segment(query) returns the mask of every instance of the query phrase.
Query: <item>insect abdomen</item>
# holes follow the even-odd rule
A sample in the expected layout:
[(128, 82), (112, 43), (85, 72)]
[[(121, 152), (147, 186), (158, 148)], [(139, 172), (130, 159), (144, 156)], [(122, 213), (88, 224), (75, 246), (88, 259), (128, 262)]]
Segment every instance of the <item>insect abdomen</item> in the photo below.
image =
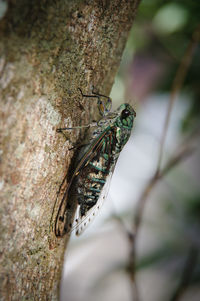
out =
[(116, 141), (115, 136), (113, 132), (116, 131), (111, 129), (103, 139), (96, 149), (93, 157), (82, 170), (79, 175), (77, 180), (78, 194), (79, 194), (78, 198), (78, 202), (80, 206), (81, 216), (85, 215), (87, 211), (93, 207), (97, 202), (99, 198), (101, 192), (106, 181), (108, 175), (114, 162), (113, 159), (114, 158), (113, 153), (115, 149), (116, 145)]

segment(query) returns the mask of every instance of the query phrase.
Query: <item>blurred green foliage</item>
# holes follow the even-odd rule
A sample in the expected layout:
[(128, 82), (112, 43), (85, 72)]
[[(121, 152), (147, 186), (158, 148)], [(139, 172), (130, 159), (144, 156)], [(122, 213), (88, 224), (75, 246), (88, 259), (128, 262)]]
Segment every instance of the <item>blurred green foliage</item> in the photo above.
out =
[[(135, 22), (128, 41), (125, 53), (125, 63), (132, 60), (132, 66), (138, 57), (142, 58), (137, 66), (135, 73), (129, 72), (129, 76), (138, 77), (138, 66), (142, 61), (142, 65), (146, 59), (159, 62), (165, 71), (161, 77), (157, 76), (157, 85), (152, 87), (148, 94), (157, 93), (170, 93), (176, 73), (185, 52), (192, 38), (195, 31), (200, 24), (200, 1), (190, 0), (174, 1), (152, 0), (142, 0), (139, 8)], [(164, 214), (168, 214), (172, 222), (169, 226), (169, 232), (173, 234), (169, 238), (161, 234), (160, 243), (160, 247), (157, 246), (153, 251), (139, 258), (137, 265), (138, 270), (151, 267), (162, 266), (170, 275), (174, 280), (176, 284), (174, 292), (169, 300), (178, 300), (178, 294), (189, 287), (200, 282), (200, 241), (199, 237), (200, 229), (200, 191), (194, 192), (192, 186), (188, 183), (184, 184), (190, 191), (190, 196), (182, 197), (181, 203), (174, 199), (172, 203), (168, 200), (168, 208), (163, 206)], [(200, 128), (200, 45), (197, 45), (182, 88), (180, 92), (187, 95), (188, 109), (180, 127), (181, 130), (184, 134)], [(168, 265), (174, 262), (174, 270), (167, 269)], [(149, 72), (148, 68), (150, 64), (146, 64), (146, 72)], [(148, 84), (145, 80), (145, 73), (143, 86)], [(133, 88), (133, 96), (135, 91), (136, 84)], [(121, 71), (123, 74), (123, 60)], [(145, 71), (145, 65), (141, 66)]]
[[(181, 60), (195, 30), (200, 23), (200, 1), (192, 0), (173, 1), (153, 0), (143, 0), (140, 5), (132, 31), (127, 46), (126, 55), (134, 52), (135, 55), (143, 53), (147, 54), (160, 61), (165, 65), (165, 75), (158, 80), (156, 90), (162, 92), (170, 92), (175, 75)], [(181, 127), (183, 131), (191, 131), (199, 125), (200, 115), (200, 87), (199, 83), (200, 57), (200, 46), (198, 45), (190, 66), (181, 92), (187, 93), (190, 97), (189, 109), (182, 123)]]

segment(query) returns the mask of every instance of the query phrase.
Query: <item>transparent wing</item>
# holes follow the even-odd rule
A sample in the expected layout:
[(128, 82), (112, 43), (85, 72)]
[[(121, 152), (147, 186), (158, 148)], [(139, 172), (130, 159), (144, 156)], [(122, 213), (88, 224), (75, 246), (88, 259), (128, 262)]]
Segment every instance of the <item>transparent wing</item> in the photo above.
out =
[[(71, 188), (74, 181), (82, 170), (84, 170), (84, 168), (92, 159), (96, 154), (101, 143), (107, 133), (107, 129), (105, 129), (91, 144), (89, 149), (86, 149), (86, 150), (82, 156), (67, 186), (66, 184), (64, 193), (62, 193), (63, 189), (60, 189), (59, 192), (56, 202), (57, 203), (59, 204), (59, 208), (57, 210), (57, 214), (55, 224), (55, 233), (57, 237), (62, 236), (66, 233), (68, 233), (72, 230), (70, 222), (73, 209), (73, 205), (68, 198), (69, 193)], [(78, 216), (78, 220), (80, 219)], [(79, 220), (79, 222), (77, 224), (81, 222)], [(95, 206), (92, 207), (96, 207), (96, 204)], [(70, 230), (68, 229), (71, 228)]]
[(101, 192), (98, 200), (96, 204), (88, 211), (86, 215), (82, 216), (81, 215), (80, 209), (80, 205), (78, 205), (75, 215), (75, 219), (73, 224), (72, 227), (71, 232), (74, 231), (77, 236), (81, 235), (85, 230), (87, 227), (94, 219), (98, 213), (99, 210), (102, 206), (104, 202), (107, 197), (109, 190), (112, 177), (113, 171), (111, 171), (108, 176), (105, 184)]

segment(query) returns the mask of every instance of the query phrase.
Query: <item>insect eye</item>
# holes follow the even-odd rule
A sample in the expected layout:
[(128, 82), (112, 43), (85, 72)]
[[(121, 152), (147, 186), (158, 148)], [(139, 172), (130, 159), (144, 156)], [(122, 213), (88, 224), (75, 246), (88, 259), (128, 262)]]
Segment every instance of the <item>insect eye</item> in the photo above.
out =
[(127, 118), (130, 114), (130, 111), (126, 109), (124, 109), (121, 114), (121, 118), (123, 119)]

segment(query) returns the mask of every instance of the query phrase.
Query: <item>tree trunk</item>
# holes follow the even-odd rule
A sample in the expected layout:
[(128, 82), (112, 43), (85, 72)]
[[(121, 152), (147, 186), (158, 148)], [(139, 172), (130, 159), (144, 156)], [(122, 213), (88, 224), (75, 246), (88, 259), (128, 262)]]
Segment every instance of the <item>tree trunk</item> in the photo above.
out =
[[(1, 106), (0, 119), (1, 142), (0, 153), (1, 157), (0, 182), (0, 219), (1, 223), (0, 240), (0, 300), (57, 300), (65, 249), (68, 237), (57, 239), (51, 228), (55, 221), (52, 215), (58, 189), (69, 167), (73, 153), (69, 149), (72, 143), (56, 132), (56, 128), (63, 126), (86, 124), (91, 120), (87, 112), (96, 107), (96, 103), (81, 98), (78, 86), (86, 93), (91, 93), (93, 85), (100, 93), (109, 94), (133, 20), (139, 0), (96, 0), (92, 1), (82, 0), (69, 1), (53, 0), (34, 1), (26, 0), (10, 0), (6, 13), (0, 20), (0, 102)], [(70, 140), (74, 143), (78, 140), (77, 132), (73, 131), (70, 135)]]

